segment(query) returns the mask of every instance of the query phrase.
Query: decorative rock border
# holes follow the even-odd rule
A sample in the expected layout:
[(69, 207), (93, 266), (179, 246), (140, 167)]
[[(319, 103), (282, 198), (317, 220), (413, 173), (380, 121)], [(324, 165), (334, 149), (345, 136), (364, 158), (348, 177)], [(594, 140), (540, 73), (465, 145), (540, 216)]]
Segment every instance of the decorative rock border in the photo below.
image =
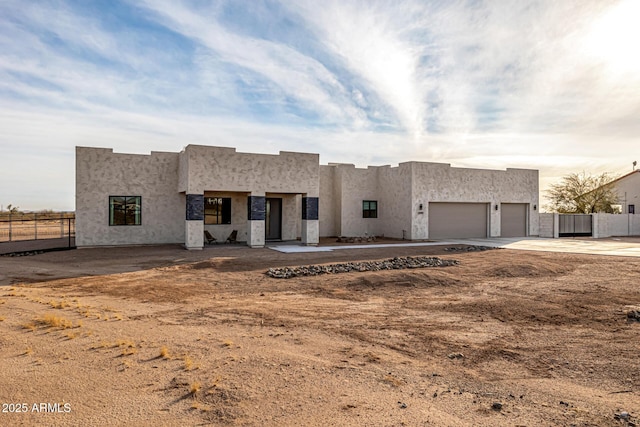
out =
[(29, 256), (38, 255), (43, 253), (46, 251), (40, 250), (36, 250), (34, 251), (14, 252), (4, 254), (0, 254), (1, 257), (16, 257)]
[(450, 247), (444, 248), (445, 251), (452, 252), (463, 252), (482, 251), (498, 249), (503, 249), (499, 247), (480, 246), (478, 245), (469, 245), (471, 246), (455, 247)]
[(288, 278), (310, 276), (315, 276), (323, 274), (334, 274), (341, 273), (407, 269), (417, 268), (440, 267), (444, 267), (458, 265), (460, 261), (442, 259), (435, 257), (394, 257), (394, 258), (378, 261), (351, 262), (338, 264), (322, 265), (313, 265), (294, 267), (270, 268), (265, 274), (273, 278)]
[(336, 241), (338, 243), (356, 243), (371, 242), (375, 242), (377, 237), (373, 236), (367, 236), (363, 237), (355, 236), (357, 237), (349, 236), (339, 236)]

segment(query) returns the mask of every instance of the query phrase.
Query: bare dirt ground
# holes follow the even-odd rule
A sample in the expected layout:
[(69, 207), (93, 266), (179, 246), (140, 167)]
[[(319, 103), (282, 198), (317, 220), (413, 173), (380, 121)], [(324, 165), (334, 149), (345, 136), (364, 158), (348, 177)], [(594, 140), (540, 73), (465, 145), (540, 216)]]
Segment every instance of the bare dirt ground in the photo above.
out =
[[(346, 250), (324, 253), (283, 254), (270, 250), (221, 245), (192, 253), (175, 246), (73, 250), (18, 258), (0, 257), (0, 393), (0, 425), (184, 425), (461, 426), (634, 426), (640, 413), (640, 323), (627, 320), (626, 311), (640, 304), (640, 258), (630, 258), (503, 250), (476, 252), (445, 252), (442, 247), (408, 247)], [(263, 274), (270, 267), (382, 259), (410, 255), (432, 255), (461, 261), (456, 267), (352, 273), (288, 279), (272, 279)]]

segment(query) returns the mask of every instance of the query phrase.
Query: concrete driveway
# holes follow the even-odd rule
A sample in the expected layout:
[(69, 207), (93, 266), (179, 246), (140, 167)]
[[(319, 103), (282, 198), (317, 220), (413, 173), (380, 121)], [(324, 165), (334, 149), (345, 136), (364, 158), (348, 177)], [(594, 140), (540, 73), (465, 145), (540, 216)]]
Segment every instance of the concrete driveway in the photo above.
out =
[(524, 238), (502, 238), (454, 239), (439, 241), (357, 245), (325, 246), (302, 246), (297, 244), (291, 245), (273, 245), (268, 248), (286, 253), (305, 252), (322, 252), (347, 249), (360, 249), (402, 246), (427, 246), (460, 244), (497, 247), (519, 250), (574, 253), (585, 254), (640, 257), (640, 238), (614, 238), (604, 239), (578, 238), (574, 239), (570, 238), (555, 239), (532, 237)]
[(452, 240), (448, 242), (454, 243), (498, 247), (510, 249), (537, 251), (574, 253), (585, 254), (640, 257), (640, 238), (622, 238), (618, 239), (614, 238), (602, 239), (580, 238), (565, 238), (553, 239), (545, 238), (529, 237), (527, 238), (503, 238), (469, 239)]

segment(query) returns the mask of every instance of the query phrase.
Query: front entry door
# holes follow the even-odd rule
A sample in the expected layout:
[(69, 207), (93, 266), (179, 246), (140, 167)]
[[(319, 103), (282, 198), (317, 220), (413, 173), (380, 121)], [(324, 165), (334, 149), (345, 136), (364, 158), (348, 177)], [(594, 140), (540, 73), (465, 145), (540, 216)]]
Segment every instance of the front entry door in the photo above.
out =
[(266, 207), (265, 230), (265, 240), (281, 240), (282, 208), (282, 198), (266, 198)]

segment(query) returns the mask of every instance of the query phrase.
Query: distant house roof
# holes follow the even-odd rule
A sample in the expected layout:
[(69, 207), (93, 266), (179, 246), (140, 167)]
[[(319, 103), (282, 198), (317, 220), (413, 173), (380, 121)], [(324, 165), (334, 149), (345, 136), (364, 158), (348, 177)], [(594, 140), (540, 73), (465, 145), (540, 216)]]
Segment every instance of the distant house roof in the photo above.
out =
[(640, 173), (640, 169), (638, 170), (634, 170), (610, 182), (609, 184), (612, 184), (616, 182), (624, 179), (636, 173)]

